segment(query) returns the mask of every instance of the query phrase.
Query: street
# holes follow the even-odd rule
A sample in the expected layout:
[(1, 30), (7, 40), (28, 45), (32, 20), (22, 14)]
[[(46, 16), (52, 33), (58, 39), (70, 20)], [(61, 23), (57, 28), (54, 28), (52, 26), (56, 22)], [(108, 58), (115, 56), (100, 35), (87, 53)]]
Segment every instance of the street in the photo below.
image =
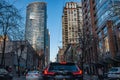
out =
[(14, 77), (13, 80), (25, 80), (25, 76), (21, 76), (19, 77)]
[[(87, 75), (84, 75), (84, 80), (98, 80), (98, 77), (93, 75), (91, 76)], [(18, 77), (16, 76), (12, 79), (15, 80), (26, 80), (25, 77), (26, 76), (22, 76)], [(109, 79), (105, 79), (103, 80), (107, 80)], [(40, 80), (42, 80), (41, 78)]]

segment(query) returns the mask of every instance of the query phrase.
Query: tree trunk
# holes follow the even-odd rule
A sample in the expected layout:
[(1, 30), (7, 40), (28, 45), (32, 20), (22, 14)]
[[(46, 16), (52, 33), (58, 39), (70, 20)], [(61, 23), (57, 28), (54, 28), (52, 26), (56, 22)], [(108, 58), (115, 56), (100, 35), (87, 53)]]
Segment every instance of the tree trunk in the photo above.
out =
[(20, 58), (18, 58), (18, 77), (20, 77)]
[(6, 39), (6, 35), (5, 35), (3, 40), (3, 44), (2, 53), (1, 66), (5, 67), (5, 51)]

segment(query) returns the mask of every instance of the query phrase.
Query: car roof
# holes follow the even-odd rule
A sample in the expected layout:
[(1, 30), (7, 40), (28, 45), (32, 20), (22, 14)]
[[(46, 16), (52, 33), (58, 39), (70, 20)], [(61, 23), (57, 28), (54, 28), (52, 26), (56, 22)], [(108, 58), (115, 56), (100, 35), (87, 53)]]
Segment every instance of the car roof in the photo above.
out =
[(108, 70), (111, 71), (115, 69), (120, 71), (120, 67), (112, 67)]
[(59, 64), (71, 65), (75, 65), (75, 63), (69, 62), (51, 62), (50, 65), (58, 65), (56, 64), (60, 65)]

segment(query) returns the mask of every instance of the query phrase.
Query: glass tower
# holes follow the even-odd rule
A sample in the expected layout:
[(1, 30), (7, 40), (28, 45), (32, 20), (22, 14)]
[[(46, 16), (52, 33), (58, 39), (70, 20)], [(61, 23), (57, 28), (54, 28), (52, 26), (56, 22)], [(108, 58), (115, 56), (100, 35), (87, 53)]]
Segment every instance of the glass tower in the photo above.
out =
[(120, 6), (120, 0), (96, 0), (96, 4), (97, 18), (97, 27), (99, 28), (104, 25), (105, 25), (107, 20), (111, 20), (115, 22), (113, 23), (116, 24), (118, 23), (118, 20), (120, 22), (118, 19), (119, 17), (117, 13), (117, 9), (118, 11), (120, 7), (119, 4)]
[[(108, 54), (113, 56), (114, 58), (114, 56), (119, 50), (119, 48), (118, 48), (120, 45), (119, 46), (120, 40), (119, 42), (120, 36), (119, 38), (120, 32), (120, 25), (119, 27), (120, 21), (120, 0), (96, 0), (96, 14), (97, 18), (96, 16), (97, 24), (97, 32), (99, 39), (99, 49), (100, 55), (108, 55)], [(110, 22), (111, 20), (111, 24)], [(111, 25), (113, 26), (110, 26)]]
[(42, 52), (45, 51), (46, 39), (45, 37), (47, 24), (47, 20), (46, 19), (47, 17), (46, 14), (47, 16), (46, 12), (47, 14), (46, 9), (46, 3), (44, 2), (34, 2), (32, 3), (27, 6), (26, 24), (25, 35), (25, 39), (28, 40), (28, 41), (37, 52), (40, 56)]

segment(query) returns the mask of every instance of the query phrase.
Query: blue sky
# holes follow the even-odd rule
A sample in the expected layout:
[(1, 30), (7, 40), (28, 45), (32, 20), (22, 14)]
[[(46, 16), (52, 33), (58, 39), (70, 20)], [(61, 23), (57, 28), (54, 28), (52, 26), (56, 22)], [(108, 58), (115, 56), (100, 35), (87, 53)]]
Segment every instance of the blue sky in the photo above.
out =
[(56, 54), (58, 53), (58, 46), (62, 47), (60, 46), (62, 46), (61, 40), (62, 42), (62, 14), (63, 8), (66, 2), (70, 2), (71, 1), (76, 2), (80, 2), (80, 0), (5, 0), (8, 1), (11, 3), (15, 3), (14, 4), (17, 8), (21, 10), (21, 13), (24, 19), (24, 24), (25, 22), (26, 12), (26, 8), (29, 3), (37, 1), (43, 1), (47, 3), (47, 17), (48, 15), (47, 22), (47, 26), (49, 30), (50, 34), (50, 59), (51, 61), (55, 61)]

